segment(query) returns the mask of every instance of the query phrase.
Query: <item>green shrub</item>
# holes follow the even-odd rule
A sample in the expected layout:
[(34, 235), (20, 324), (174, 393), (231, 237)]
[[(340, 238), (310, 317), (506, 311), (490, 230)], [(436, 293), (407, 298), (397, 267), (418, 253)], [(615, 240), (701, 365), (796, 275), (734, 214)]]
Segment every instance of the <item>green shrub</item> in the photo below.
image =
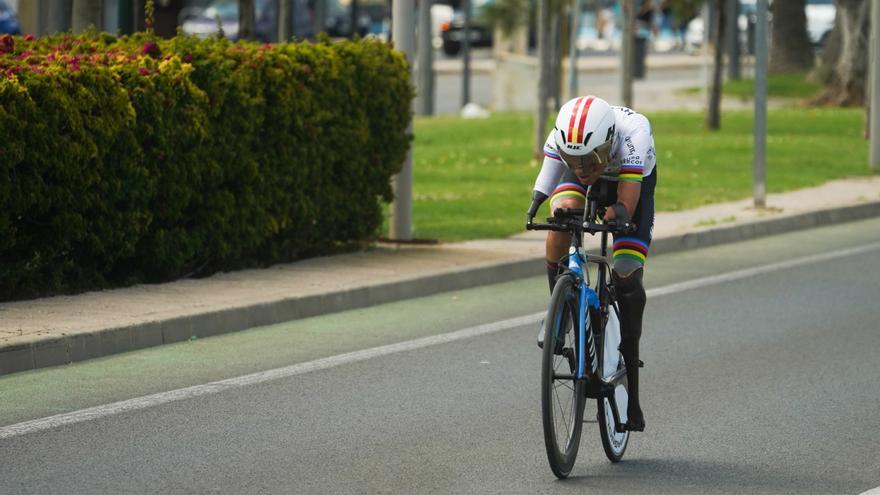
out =
[(410, 142), (406, 130), (413, 94), (404, 57), (377, 41), (269, 45), (187, 37), (158, 42), (144, 35), (116, 38), (105, 34), (91, 33), (75, 38), (65, 35), (35, 39), (0, 37), (0, 299), (7, 300), (137, 283), (166, 281), (179, 277), (299, 259), (374, 235), (381, 224), (381, 201), (391, 200), (390, 177), (399, 170)]

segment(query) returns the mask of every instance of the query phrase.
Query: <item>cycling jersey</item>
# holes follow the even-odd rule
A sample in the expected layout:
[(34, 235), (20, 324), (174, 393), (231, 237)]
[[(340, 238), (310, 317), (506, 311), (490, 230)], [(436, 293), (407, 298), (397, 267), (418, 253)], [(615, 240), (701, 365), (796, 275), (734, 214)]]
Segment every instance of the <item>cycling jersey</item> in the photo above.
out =
[[(640, 181), (653, 173), (656, 163), (653, 135), (649, 121), (645, 116), (625, 107), (619, 106), (611, 106), (615, 116), (614, 142), (610, 153), (609, 162), (600, 178), (611, 181)], [(552, 130), (544, 145), (544, 159), (541, 171), (533, 189), (550, 196), (568, 166), (559, 157)]]

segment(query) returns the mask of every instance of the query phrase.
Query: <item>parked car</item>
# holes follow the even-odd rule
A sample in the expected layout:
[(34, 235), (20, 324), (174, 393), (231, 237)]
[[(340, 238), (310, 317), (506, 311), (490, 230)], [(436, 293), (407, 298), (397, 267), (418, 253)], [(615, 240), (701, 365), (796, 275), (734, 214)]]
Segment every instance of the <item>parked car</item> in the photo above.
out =
[(832, 0), (808, 0), (806, 7), (807, 27), (808, 35), (813, 45), (819, 46), (823, 46), (828, 36), (833, 29), (836, 13), (836, 8)]
[[(493, 34), (492, 27), (482, 22), (482, 14), (484, 9), (491, 4), (492, 0), (471, 0), (470, 47), (485, 47), (492, 46)], [(461, 49), (464, 38), (464, 13), (460, 8), (454, 10), (452, 21), (445, 22), (440, 25), (442, 44), (442, 48), (445, 54), (451, 56), (458, 54)]]
[[(234, 40), (238, 39), (238, 0), (214, 0), (205, 8), (189, 8), (182, 11), (179, 24), (184, 33), (205, 37), (218, 33), (218, 17), (226, 38)], [(264, 42), (277, 41), (277, 17), (275, 0), (256, 0), (255, 5), (256, 33), (258, 39)], [(352, 32), (350, 11), (337, 0), (325, 0), (327, 7), (325, 30), (328, 35), (335, 37), (350, 37)], [(293, 36), (300, 38), (313, 38), (315, 34), (312, 2), (305, 0), (293, 0), (294, 14)], [(370, 10), (365, 6), (360, 8), (358, 22), (358, 33), (363, 36), (369, 33), (371, 25)]]
[(0, 34), (7, 34), (18, 35), (22, 34), (20, 25), (15, 11), (4, 0), (0, 0)]

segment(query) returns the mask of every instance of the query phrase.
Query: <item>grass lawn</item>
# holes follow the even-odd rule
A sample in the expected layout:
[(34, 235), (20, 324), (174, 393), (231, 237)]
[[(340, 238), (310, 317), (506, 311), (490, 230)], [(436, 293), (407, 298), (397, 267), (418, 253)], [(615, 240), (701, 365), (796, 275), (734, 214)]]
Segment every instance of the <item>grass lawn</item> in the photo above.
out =
[[(531, 158), (532, 115), (527, 113), (508, 113), (481, 120), (465, 120), (454, 116), (415, 119), (413, 236), (422, 239), (457, 240), (504, 237), (522, 231), (534, 181), (541, 165)], [(648, 114), (654, 129), (658, 160), (657, 207), (659, 211), (682, 210), (710, 203), (748, 198), (752, 193), (752, 112), (726, 112), (722, 118), (722, 131), (716, 132), (704, 131), (704, 114), (691, 112), (657, 112)], [(770, 110), (768, 120), (768, 191), (776, 192), (818, 185), (832, 179), (871, 174), (867, 164), (868, 142), (862, 138), (863, 109), (822, 109), (784, 108)], [(538, 215), (547, 215), (546, 204)]]
[[(767, 92), (769, 97), (809, 98), (817, 95), (822, 90), (823, 86), (816, 82), (809, 80), (805, 74), (775, 74), (768, 77), (767, 85)], [(754, 79), (742, 79), (740, 80), (729, 80), (724, 83), (723, 95), (744, 97), (745, 98), (754, 98)]]
[[(823, 86), (817, 82), (811, 81), (806, 74), (773, 74), (768, 76), (767, 91), (769, 97), (780, 98), (791, 98), (804, 99), (814, 97), (820, 93)], [(750, 99), (754, 97), (754, 79), (741, 79), (739, 80), (728, 80), (723, 83), (722, 90), (723, 95)], [(681, 91), (686, 94), (696, 94), (702, 91), (698, 86)]]

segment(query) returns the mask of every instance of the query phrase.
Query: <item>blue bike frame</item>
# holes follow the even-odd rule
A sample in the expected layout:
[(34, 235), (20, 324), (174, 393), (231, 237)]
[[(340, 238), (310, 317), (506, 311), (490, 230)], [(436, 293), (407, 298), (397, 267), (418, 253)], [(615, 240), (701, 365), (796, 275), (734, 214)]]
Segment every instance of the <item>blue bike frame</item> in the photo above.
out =
[(590, 287), (589, 278), (589, 272), (586, 268), (587, 256), (582, 252), (582, 248), (574, 246), (570, 248), (568, 264), (569, 271), (574, 274), (579, 282), (578, 321), (578, 329), (580, 341), (587, 344), (578, 347), (578, 356), (577, 379), (582, 379), (587, 376), (586, 367), (587, 350), (589, 351), (590, 365), (589, 375), (595, 375), (598, 368), (598, 357), (592, 331), (586, 332), (589, 309), (599, 310), (599, 301), (597, 293)]

